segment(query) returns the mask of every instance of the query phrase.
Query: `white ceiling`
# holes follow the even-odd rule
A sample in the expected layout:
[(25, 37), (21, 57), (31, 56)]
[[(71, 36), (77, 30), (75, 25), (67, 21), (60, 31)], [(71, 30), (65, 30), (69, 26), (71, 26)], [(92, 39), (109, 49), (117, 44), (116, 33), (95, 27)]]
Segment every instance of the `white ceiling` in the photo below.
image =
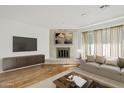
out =
[[(57, 5), (59, 6), (48, 6), (42, 5), (36, 6), (2, 6), (1, 4), (0, 9), (0, 18), (5, 18), (22, 22), (24, 23), (33, 25), (43, 27), (52, 29), (55, 28), (67, 28), (76, 29), (85, 26), (98, 23), (99, 22), (105, 21), (111, 19), (119, 17), (124, 16), (124, 11), (123, 13), (124, 7), (123, 5), (112, 6), (112, 5), (105, 9), (100, 9), (99, 7), (101, 6), (97, 5), (78, 5), (72, 6), (74, 5), (63, 6)], [(83, 13), (86, 13), (86, 15), (82, 16)]]

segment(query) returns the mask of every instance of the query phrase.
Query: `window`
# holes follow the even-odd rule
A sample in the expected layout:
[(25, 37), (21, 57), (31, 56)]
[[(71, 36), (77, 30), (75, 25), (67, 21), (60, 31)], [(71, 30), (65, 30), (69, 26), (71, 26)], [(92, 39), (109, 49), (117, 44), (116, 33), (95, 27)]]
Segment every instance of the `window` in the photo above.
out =
[(83, 33), (83, 37), (85, 37), (84, 42), (83, 46), (84, 45), (85, 45), (84, 50), (87, 51), (83, 53), (85, 53), (84, 55), (90, 54), (92, 55), (96, 54), (94, 55), (102, 55), (108, 57), (113, 57), (124, 56), (124, 29), (123, 31), (124, 27), (124, 26), (115, 26), (117, 27), (105, 28), (107, 29), (102, 29), (95, 31), (89, 32), (85, 32)]
[(103, 56), (110, 57), (110, 33), (109, 29), (104, 29), (102, 33), (102, 37), (103, 49)]
[(87, 53), (93, 55), (95, 50), (94, 49), (94, 33), (93, 32), (89, 32), (88, 35), (88, 47), (89, 53)]

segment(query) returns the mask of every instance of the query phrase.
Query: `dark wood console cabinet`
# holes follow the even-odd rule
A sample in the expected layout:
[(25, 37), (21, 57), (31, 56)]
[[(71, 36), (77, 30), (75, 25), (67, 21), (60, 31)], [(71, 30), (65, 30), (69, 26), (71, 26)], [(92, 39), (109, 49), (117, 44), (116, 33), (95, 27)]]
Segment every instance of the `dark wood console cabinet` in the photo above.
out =
[(3, 71), (9, 70), (13, 69), (27, 66), (37, 64), (44, 63), (45, 61), (45, 56), (43, 55), (32, 55), (28, 56), (23, 56), (13, 57), (3, 58), (3, 64), (2, 62), (3, 66)]

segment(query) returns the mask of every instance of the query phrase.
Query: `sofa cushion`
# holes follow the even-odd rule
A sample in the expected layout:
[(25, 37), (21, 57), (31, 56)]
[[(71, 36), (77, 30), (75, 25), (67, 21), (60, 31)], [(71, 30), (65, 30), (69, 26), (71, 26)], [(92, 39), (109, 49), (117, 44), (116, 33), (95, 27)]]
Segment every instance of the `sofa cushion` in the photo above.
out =
[(119, 58), (119, 63), (118, 64), (120, 68), (124, 68), (124, 58), (120, 57)]
[(105, 57), (103, 56), (96, 56), (96, 62), (102, 64), (105, 62)]
[(106, 60), (105, 64), (114, 66), (118, 66), (118, 58), (106, 58)]
[(105, 65), (101, 65), (99, 69), (101, 71), (105, 71), (103, 72), (109, 73), (109, 71), (112, 75), (112, 73), (116, 74), (120, 74), (120, 68), (118, 66), (114, 66), (103, 64)]
[(98, 69), (100, 66), (100, 64), (93, 62), (92, 63), (91, 62), (84, 64), (89, 66), (89, 70), (91, 66), (92, 67), (93, 67)]
[(95, 56), (93, 55), (87, 55), (87, 62), (95, 62)]
[(124, 75), (124, 68), (121, 69), (121, 74)]
[(100, 72), (98, 71), (100, 70), (98, 70), (100, 66), (100, 64), (93, 62), (87, 62), (85, 63), (80, 65), (79, 67), (84, 70), (95, 74)]

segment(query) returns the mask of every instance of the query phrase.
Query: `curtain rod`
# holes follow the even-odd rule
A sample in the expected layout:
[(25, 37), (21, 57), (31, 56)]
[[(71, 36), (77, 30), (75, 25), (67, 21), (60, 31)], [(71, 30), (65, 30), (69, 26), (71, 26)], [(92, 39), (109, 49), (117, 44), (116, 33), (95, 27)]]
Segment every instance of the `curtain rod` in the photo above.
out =
[[(119, 25), (115, 26), (109, 27), (98, 29), (94, 30), (90, 30), (92, 31), (95, 31), (100, 30), (112, 28), (122, 26), (124, 26), (124, 25)], [(89, 31), (85, 31), (81, 33), (90, 32), (91, 31)]]

